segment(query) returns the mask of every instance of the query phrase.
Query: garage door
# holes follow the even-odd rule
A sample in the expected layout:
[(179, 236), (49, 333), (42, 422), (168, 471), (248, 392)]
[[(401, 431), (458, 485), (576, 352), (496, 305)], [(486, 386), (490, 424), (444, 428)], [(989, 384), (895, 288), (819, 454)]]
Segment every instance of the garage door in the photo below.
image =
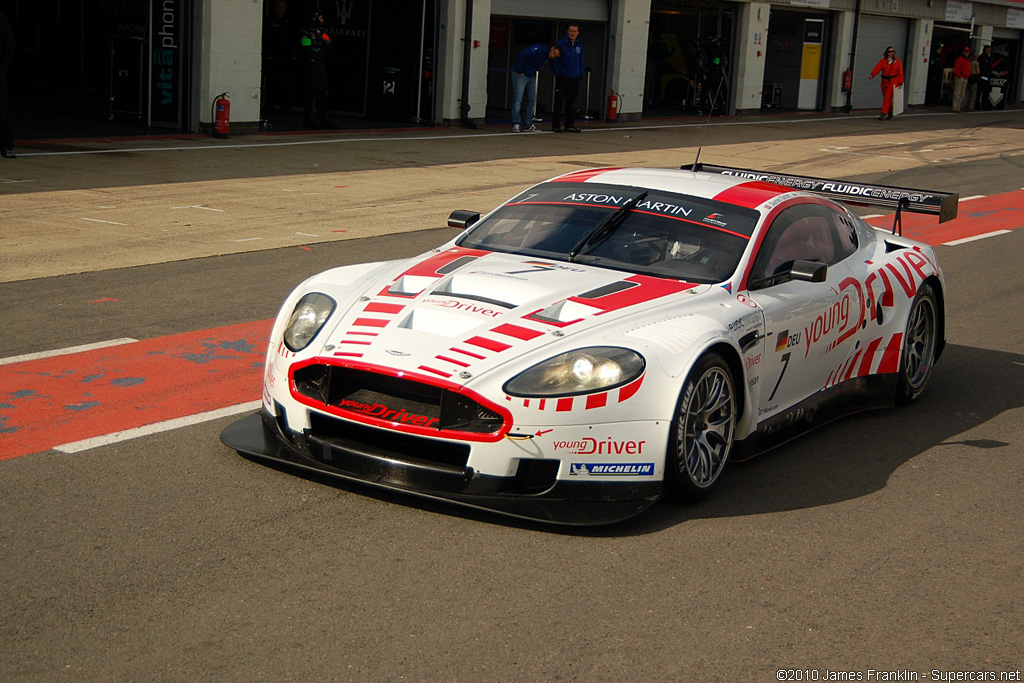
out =
[(868, 81), (869, 74), (883, 54), (886, 47), (892, 45), (904, 65), (905, 73), (907, 68), (906, 46), (908, 23), (906, 19), (868, 15), (862, 15), (859, 24), (853, 85), (852, 103), (853, 109), (869, 109), (881, 107), (882, 100), (880, 76)]
[(492, 15), (505, 15), (517, 17), (523, 17), (605, 22), (609, 21), (609, 10), (608, 3), (604, 0), (561, 0), (555, 3), (548, 0), (492, 0), (490, 10)]

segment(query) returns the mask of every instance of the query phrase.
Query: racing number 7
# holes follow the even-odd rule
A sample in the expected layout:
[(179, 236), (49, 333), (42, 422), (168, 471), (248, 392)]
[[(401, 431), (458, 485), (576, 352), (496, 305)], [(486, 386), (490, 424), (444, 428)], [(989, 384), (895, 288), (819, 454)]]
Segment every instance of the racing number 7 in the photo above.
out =
[(778, 379), (768, 399), (768, 402), (772, 401), (779, 387), (788, 367), (791, 355), (791, 352), (787, 352), (781, 357), (782, 363), (782, 370)]
[(511, 271), (506, 271), (506, 274), (524, 274), (555, 270), (555, 268), (551, 266), (547, 266), (539, 264), (530, 264), (528, 269)]

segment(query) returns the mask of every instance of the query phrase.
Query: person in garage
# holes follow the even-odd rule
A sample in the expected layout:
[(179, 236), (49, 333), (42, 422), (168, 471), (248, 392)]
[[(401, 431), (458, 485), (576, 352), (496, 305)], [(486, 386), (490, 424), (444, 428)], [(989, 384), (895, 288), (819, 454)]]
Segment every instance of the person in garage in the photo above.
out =
[(893, 46), (888, 46), (883, 56), (871, 71), (869, 80), (881, 74), (881, 89), (883, 97), (883, 102), (879, 120), (893, 119), (893, 105), (894, 89), (904, 84), (904, 74), (902, 62), (897, 56)]

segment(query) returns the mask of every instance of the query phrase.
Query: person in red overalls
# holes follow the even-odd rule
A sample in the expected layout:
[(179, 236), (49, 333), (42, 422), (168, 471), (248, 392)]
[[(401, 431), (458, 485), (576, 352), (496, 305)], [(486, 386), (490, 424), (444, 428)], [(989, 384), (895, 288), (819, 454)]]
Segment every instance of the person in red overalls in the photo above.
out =
[(904, 84), (904, 74), (902, 62), (896, 56), (894, 47), (888, 46), (884, 55), (875, 66), (869, 75), (869, 79), (873, 78), (880, 73), (882, 77), (881, 86), (883, 97), (883, 102), (879, 120), (893, 119), (893, 100), (894, 88)]

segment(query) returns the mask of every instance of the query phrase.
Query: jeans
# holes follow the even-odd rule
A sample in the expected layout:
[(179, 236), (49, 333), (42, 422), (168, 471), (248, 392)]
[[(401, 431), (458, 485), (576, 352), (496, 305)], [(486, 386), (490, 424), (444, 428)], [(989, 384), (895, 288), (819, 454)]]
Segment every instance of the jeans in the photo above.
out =
[(512, 123), (517, 124), (522, 123), (521, 114), (525, 94), (525, 122), (527, 126), (532, 125), (534, 114), (536, 95), (534, 78), (513, 72)]

